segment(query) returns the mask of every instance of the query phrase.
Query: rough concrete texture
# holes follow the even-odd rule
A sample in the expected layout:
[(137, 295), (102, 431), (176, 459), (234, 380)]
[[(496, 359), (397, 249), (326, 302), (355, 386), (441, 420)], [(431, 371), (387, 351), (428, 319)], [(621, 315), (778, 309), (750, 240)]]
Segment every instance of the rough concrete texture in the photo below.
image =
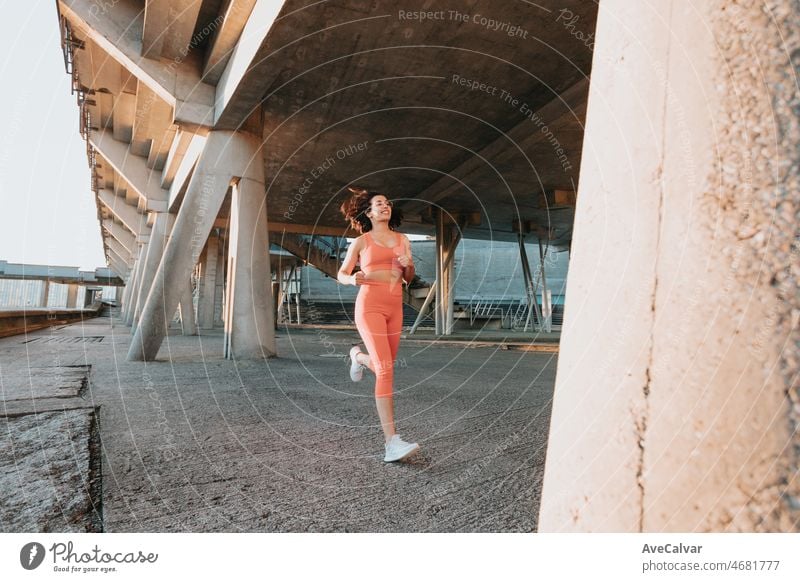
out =
[[(718, 0), (708, 6), (704, 15), (713, 30), (717, 50), (716, 67), (712, 67), (713, 97), (721, 111), (716, 129), (723, 138), (715, 140), (714, 171), (707, 182), (716, 186), (709, 191), (719, 236), (728, 243), (726, 249), (731, 265), (729, 275), (742, 290), (739, 298), (760, 303), (762, 318), (754, 321), (746, 348), (763, 380), (758, 388), (786, 406), (770, 421), (778, 425), (772, 434), (763, 431), (762, 455), (733, 484), (746, 509), (743, 516), (730, 512), (721, 516), (736, 529), (756, 529), (762, 531), (800, 531), (800, 328), (800, 117), (800, 93), (797, 86), (800, 69), (800, 3), (769, 0), (755, 3), (740, 0)], [(731, 313), (738, 316), (742, 308), (740, 300)]]
[[(351, 383), (343, 357), (358, 337), (354, 330), (282, 330), (278, 337), (279, 357), (260, 362), (229, 361), (222, 358), (222, 329), (203, 336), (167, 335), (158, 361), (143, 363), (124, 360), (131, 338), (127, 327), (100, 317), (90, 330), (73, 325), (56, 333), (104, 335), (104, 342), (57, 344), (61, 363), (84, 362), (93, 366), (87, 399), (100, 407), (103, 460), (104, 531), (530, 531), (535, 529), (557, 353), (475, 348), (418, 341), (401, 342), (397, 372), (396, 413), (399, 433), (422, 444), (422, 453), (408, 464), (383, 464), (382, 438), (375, 410), (370, 376), (360, 383)], [(18, 338), (0, 340), (3, 361), (26, 352)], [(54, 354), (29, 349), (31, 365)]]
[[(610, 0), (600, 7), (573, 251), (540, 524), (540, 530), (607, 531), (796, 531), (798, 527), (796, 405), (798, 380), (798, 191), (798, 96), (790, 57), (798, 43), (799, 4), (712, 2), (696, 5), (684, 2), (632, 3)], [(599, 269), (600, 265), (617, 265), (611, 286)], [(614, 215), (614, 229), (601, 218)], [(619, 22), (637, 23), (620, 31)], [(578, 474), (568, 489), (562, 483)]]
[[(81, 397), (87, 387), (88, 365), (61, 366), (56, 355), (58, 342), (36, 341), (26, 343), (24, 336), (4, 340), (17, 348), (9, 352), (3, 351), (0, 360), (0, 383), (2, 402), (0, 415), (0, 532), (84, 532), (101, 531), (100, 458), (96, 409), (91, 402)], [(69, 338), (51, 330), (33, 334), (40, 340)], [(37, 354), (33, 361), (26, 357), (33, 352)], [(74, 349), (79, 344), (71, 343), (64, 344)]]
[(86, 532), (101, 531), (100, 511), (98, 489), (94, 480), (100, 478), (93, 470), (93, 456), (100, 455), (89, 442), (95, 437), (95, 411), (90, 409), (47, 412), (0, 419), (0, 430), (4, 436), (0, 444), (0, 532)]

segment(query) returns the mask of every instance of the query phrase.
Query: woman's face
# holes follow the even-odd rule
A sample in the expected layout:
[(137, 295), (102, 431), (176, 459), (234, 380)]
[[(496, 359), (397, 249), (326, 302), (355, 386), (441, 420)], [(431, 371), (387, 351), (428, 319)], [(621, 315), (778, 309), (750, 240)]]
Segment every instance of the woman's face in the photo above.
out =
[(368, 218), (373, 221), (383, 221), (387, 222), (390, 220), (392, 211), (392, 203), (384, 195), (376, 195), (370, 199), (370, 208), (367, 214)]

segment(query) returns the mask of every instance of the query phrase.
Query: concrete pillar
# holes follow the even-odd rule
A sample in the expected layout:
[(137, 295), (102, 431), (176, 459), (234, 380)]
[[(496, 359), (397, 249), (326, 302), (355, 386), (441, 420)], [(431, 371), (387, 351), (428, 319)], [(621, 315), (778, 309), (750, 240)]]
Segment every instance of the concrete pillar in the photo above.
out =
[(225, 326), (225, 357), (232, 359), (257, 359), (276, 355), (275, 334), (265, 190), (263, 179), (242, 178), (233, 186), (230, 225), (228, 233), (228, 285)]
[(540, 236), (538, 242), (540, 261), (540, 271), (542, 286), (542, 318), (544, 331), (550, 333), (552, 330), (552, 308), (550, 295), (547, 284), (546, 273), (546, 257)]
[(246, 133), (224, 130), (215, 130), (210, 132), (189, 184), (160, 264), (143, 309), (139, 323), (128, 353), (128, 360), (151, 360), (155, 358), (165, 335), (168, 317), (172, 316), (179, 304), (185, 283), (189, 278), (212, 227), (233, 178), (238, 177), (253, 179), (262, 184), (264, 171), (259, 139)]
[(534, 280), (530, 269), (530, 265), (525, 244), (525, 234), (520, 232), (518, 235), (518, 242), (528, 307), (523, 331), (528, 331), (531, 324), (534, 313), (538, 322), (541, 323), (543, 320), (538, 304), (536, 293), (537, 284)]
[(46, 309), (48, 302), (49, 298), (50, 284), (49, 280), (43, 280), (41, 285), (40, 294), (38, 302), (38, 305)]
[(126, 315), (126, 325), (131, 326), (131, 333), (135, 332), (134, 324), (139, 290), (142, 281), (143, 271), (148, 243), (141, 243), (138, 248), (134, 274), (134, 283), (131, 292), (130, 308)]
[(78, 285), (76, 284), (68, 284), (67, 296), (66, 307), (69, 308), (75, 308), (77, 303)]
[(156, 212), (150, 234), (141, 274), (141, 281), (138, 286), (132, 323), (132, 332), (134, 332), (140, 318), (142, 310), (163, 254), (164, 248), (169, 237), (175, 216), (167, 212)]
[(132, 278), (132, 272), (128, 277), (122, 297), (120, 313), (120, 319), (124, 322), (128, 308), (130, 300), (130, 293)]
[(218, 247), (217, 264), (215, 282), (214, 305), (214, 317), (213, 326), (223, 326), (223, 302), (225, 287), (225, 269), (227, 252), (225, 243), (226, 239), (220, 236)]
[(798, 352), (800, 342), (798, 272), (797, 210), (800, 206), (800, 127), (797, 123), (797, 90), (791, 58), (798, 52), (798, 37), (781, 33), (800, 29), (800, 4), (787, 2), (778, 10), (765, 10), (761, 3), (603, 0), (600, 4), (561, 340), (538, 531), (682, 532), (691, 531), (797, 531), (800, 520)]
[(201, 258), (200, 265), (200, 270), (198, 304), (198, 314), (197, 321), (199, 329), (212, 329), (214, 324), (214, 304), (216, 288), (216, 276), (217, 274), (219, 237), (216, 233), (212, 233), (207, 242), (205, 250)]
[(189, 280), (185, 286), (180, 299), (179, 307), (182, 335), (186, 336), (191, 335), (198, 335), (198, 328), (195, 316), (193, 301), (193, 297), (191, 280)]
[(436, 298), (435, 309), (435, 326), (437, 335), (452, 335), (453, 322), (454, 283), (453, 279), (454, 255), (458, 240), (458, 235), (450, 218), (443, 209), (436, 209), (436, 271), (437, 283), (435, 289)]

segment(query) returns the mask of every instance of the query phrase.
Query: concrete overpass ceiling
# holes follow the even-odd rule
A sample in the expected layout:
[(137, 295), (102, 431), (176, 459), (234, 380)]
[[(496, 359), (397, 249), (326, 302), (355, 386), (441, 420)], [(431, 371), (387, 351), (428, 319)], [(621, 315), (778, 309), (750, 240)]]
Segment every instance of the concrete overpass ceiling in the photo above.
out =
[[(567, 244), (572, 233), (572, 207), (546, 210), (555, 190), (576, 190), (592, 52), (590, 46), (570, 33), (560, 11), (568, 11), (586, 34), (594, 31), (596, 3), (577, 0), (526, 2), (455, 1), (369, 2), (364, 0), (286, 1), (274, 23), (255, 11), (256, 0), (119, 0), (112, 11), (92, 21), (93, 7), (82, 0), (63, 0), (58, 4), (71, 21), (73, 63), (94, 131), (106, 131), (149, 170), (160, 173), (161, 188), (169, 188), (195, 127), (182, 124), (176, 111), (194, 77), (213, 83), (230, 82), (221, 76), (230, 53), (250, 21), (270, 23), (251, 64), (220, 109), (218, 127), (250, 125), (257, 119), (263, 130), (270, 222), (333, 228), (344, 226), (337, 208), (346, 195), (345, 186), (354, 182), (388, 193), (405, 210), (407, 231), (431, 235), (430, 209), (438, 205), (453, 213), (479, 214), (481, 223), (469, 225), (466, 237), (513, 240), (515, 221), (554, 233), (554, 244)], [(142, 180), (125, 175), (97, 154), (97, 187), (111, 191), (140, 215), (151, 208)], [(441, 18), (420, 22), (402, 13), (435, 10)], [(172, 70), (158, 70), (181, 48), (189, 50)], [(109, 46), (107, 35), (121, 27), (128, 31)], [(518, 31), (510, 35), (481, 18)], [(551, 140), (532, 119), (545, 121)], [(227, 201), (219, 215), (223, 223), (229, 213)], [(100, 203), (102, 217), (111, 218), (107, 209)], [(174, 163), (167, 169), (171, 150)]]
[[(452, 211), (482, 213), (481, 225), (470, 228), (467, 237), (513, 239), (512, 220), (519, 218), (555, 227), (564, 245), (569, 240), (573, 212), (565, 207), (547, 216), (545, 198), (557, 190), (576, 190), (592, 50), (566, 30), (558, 11), (570, 10), (587, 34), (594, 32), (596, 3), (576, 0), (538, 2), (539, 8), (525, 2), (437, 2), (434, 7), (421, 2), (366, 2), (336, 1), (320, 3), (292, 0), (286, 2), (267, 39), (273, 51), (269, 64), (281, 67), (263, 96), (266, 171), (271, 221), (287, 222), (287, 211), (295, 223), (341, 226), (342, 220), (337, 209), (346, 194), (342, 188), (353, 181), (405, 201), (409, 230), (429, 234), (424, 208), (434, 203)], [(399, 11), (443, 10), (444, 19), (421, 22), (399, 18)], [(514, 37), (473, 20), (481, 15), (516, 27), (528, 38)], [(566, 91), (571, 91), (568, 107), (559, 107)], [(451, 16), (449, 10), (467, 15), (465, 20)], [(551, 132), (542, 133), (538, 115)], [(473, 81), (485, 87), (468, 88)], [(309, 191), (298, 194), (304, 183)]]

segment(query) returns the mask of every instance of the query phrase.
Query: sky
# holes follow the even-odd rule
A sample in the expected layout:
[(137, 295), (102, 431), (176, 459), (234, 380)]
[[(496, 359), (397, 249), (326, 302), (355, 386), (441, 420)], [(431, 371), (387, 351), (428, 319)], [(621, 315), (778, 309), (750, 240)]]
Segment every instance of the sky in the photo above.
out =
[(16, 263), (74, 266), (89, 270), (105, 265), (95, 199), (90, 187), (90, 175), (86, 155), (86, 145), (79, 132), (79, 112), (75, 95), (71, 94), (69, 77), (65, 70), (56, 8), (54, 0), (0, 0), (0, 7), (8, 23), (14, 23), (0, 37), (0, 77), (3, 86), (0, 92), (0, 140), (0, 260)]
[(0, 38), (0, 77), (2, 84), (0, 95), (0, 239), (0, 260), (17, 263), (75, 266), (92, 270), (105, 264), (94, 196), (91, 190), (85, 143), (78, 132), (79, 113), (75, 95), (71, 94), (69, 78), (65, 71), (56, 6), (54, 0), (10, 0), (0, 3), (7, 24)]

